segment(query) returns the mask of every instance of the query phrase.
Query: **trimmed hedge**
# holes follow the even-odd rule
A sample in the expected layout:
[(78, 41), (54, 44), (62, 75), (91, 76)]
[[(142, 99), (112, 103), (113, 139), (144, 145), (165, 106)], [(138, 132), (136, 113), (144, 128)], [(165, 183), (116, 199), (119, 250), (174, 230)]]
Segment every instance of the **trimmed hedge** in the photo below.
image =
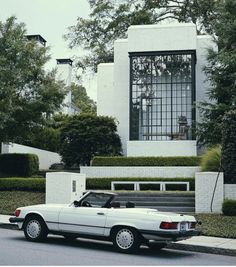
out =
[(92, 161), (92, 166), (198, 166), (200, 165), (201, 157), (194, 156), (192, 157), (94, 157)]
[[(45, 192), (45, 188), (46, 180), (45, 178), (20, 178), (15, 177), (11, 178), (0, 178), (0, 191), (11, 191), (15, 190), (22, 191), (26, 191)], [(190, 190), (194, 190), (195, 186), (194, 178), (149, 178), (125, 178), (86, 178), (86, 190), (111, 190), (111, 181), (183, 181), (190, 182)], [(159, 190), (159, 185), (154, 185), (149, 184), (145, 185), (141, 185), (141, 190)], [(119, 190), (132, 190), (134, 186), (127, 184), (129, 185), (118, 185), (115, 187)], [(186, 187), (183, 185), (168, 185), (168, 189), (175, 190), (182, 190)]]
[(16, 178), (12, 177), (14, 178), (1, 178), (0, 181), (0, 191), (11, 191), (15, 190), (22, 191), (28, 191), (45, 192), (45, 186), (46, 180), (43, 178)]
[(236, 200), (226, 199), (225, 199), (222, 205), (222, 211), (224, 215), (229, 216), (236, 216)]
[(11, 154), (1, 154), (0, 157), (0, 172), (1, 172), (7, 175), (21, 176), (25, 177), (29, 177), (38, 172), (39, 168), (39, 163), (38, 156), (34, 154), (23, 154), (13, 153)]
[[(87, 178), (86, 181), (86, 188), (90, 190), (94, 189), (103, 190), (110, 190), (111, 188), (111, 182), (114, 181), (158, 181), (156, 182), (163, 181), (183, 181), (190, 182), (190, 190), (194, 190), (195, 188), (195, 179), (193, 178), (135, 178), (131, 177), (133, 178), (126, 177), (128, 178)], [(149, 184), (139, 186), (142, 187), (139, 189), (144, 190), (159, 190), (159, 185)], [(118, 185), (120, 184), (116, 185), (116, 189), (121, 190), (131, 190), (133, 189), (133, 185), (125, 184)], [(182, 190), (187, 187), (184, 185), (167, 185), (168, 189), (175, 190)]]

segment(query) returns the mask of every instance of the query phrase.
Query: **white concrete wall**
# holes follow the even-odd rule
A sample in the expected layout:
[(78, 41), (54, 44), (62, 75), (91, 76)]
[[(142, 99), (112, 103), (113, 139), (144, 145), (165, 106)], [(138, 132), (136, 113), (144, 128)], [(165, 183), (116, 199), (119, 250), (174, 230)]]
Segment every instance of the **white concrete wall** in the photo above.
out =
[[(195, 175), (195, 212), (198, 213), (210, 213), (211, 211), (211, 204), (213, 193), (217, 178), (217, 172), (197, 172)], [(221, 213), (222, 211), (222, 205), (224, 198), (224, 184), (223, 173), (220, 173), (217, 184), (213, 201), (212, 209), (213, 213)]]
[(178, 177), (183, 178), (194, 177), (195, 173), (200, 171), (200, 167), (145, 167), (134, 167), (136, 166), (128, 167), (108, 167), (104, 166), (100, 167), (95, 166), (93, 167), (81, 167), (80, 169), (81, 173), (85, 173), (87, 178), (102, 178), (111, 177), (115, 178), (124, 177), (134, 177), (149, 178), (153, 177), (154, 178), (158, 177), (169, 178), (176, 178)]
[(59, 154), (52, 152), (35, 148), (18, 144), (14, 143), (10, 143), (8, 144), (2, 143), (2, 154), (11, 153), (28, 153), (35, 154), (38, 156), (39, 160), (39, 169), (43, 170), (44, 169), (49, 169), (50, 166), (54, 163), (60, 163), (61, 161), (61, 157)]
[(74, 200), (78, 200), (83, 194), (85, 190), (85, 180), (86, 182), (85, 174), (72, 173), (64, 172), (55, 172), (51, 173), (46, 173), (46, 203), (68, 204), (73, 202)]
[(225, 198), (229, 199), (236, 200), (236, 184), (224, 184), (224, 198), (227, 199)]
[[(197, 59), (196, 70), (196, 100), (197, 106), (200, 102), (205, 101), (209, 101), (208, 95), (206, 94), (210, 87), (209, 81), (206, 80), (206, 78), (205, 74), (203, 70), (204, 66), (206, 66), (207, 62), (207, 49), (212, 48), (217, 49), (215, 43), (214, 45), (213, 40), (211, 36), (207, 35), (202, 35), (204, 36), (197, 36), (197, 46), (196, 55)], [(196, 110), (196, 121), (200, 123), (200, 115), (198, 107)]]
[(113, 101), (114, 109), (114, 115), (118, 121), (118, 132), (121, 138), (122, 146), (124, 155), (126, 155), (126, 149), (127, 145), (126, 143), (129, 139), (129, 98), (130, 100), (129, 93), (129, 65), (128, 48), (128, 44), (127, 40), (117, 40), (114, 44), (114, 97)]
[(181, 140), (175, 141), (171, 140), (173, 141), (128, 141), (127, 144), (127, 156), (196, 156), (197, 153), (196, 148), (196, 141), (185, 140)]
[(129, 27), (128, 32), (128, 37), (129, 41), (128, 46), (128, 51), (131, 52), (156, 51), (181, 50), (185, 50), (196, 49), (196, 26), (191, 23), (173, 23), (175, 24), (159, 25), (137, 25)]
[(114, 79), (113, 75), (114, 71), (114, 64), (112, 63), (107, 63), (105, 64), (100, 64), (98, 65), (97, 86), (97, 114), (100, 115), (110, 116), (114, 116)]

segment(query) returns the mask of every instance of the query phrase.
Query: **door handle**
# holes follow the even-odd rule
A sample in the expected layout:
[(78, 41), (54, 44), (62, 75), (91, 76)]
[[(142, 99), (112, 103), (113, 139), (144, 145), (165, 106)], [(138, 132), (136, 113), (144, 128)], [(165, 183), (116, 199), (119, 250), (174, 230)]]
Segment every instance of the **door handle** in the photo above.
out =
[(102, 212), (98, 212), (97, 215), (106, 215)]

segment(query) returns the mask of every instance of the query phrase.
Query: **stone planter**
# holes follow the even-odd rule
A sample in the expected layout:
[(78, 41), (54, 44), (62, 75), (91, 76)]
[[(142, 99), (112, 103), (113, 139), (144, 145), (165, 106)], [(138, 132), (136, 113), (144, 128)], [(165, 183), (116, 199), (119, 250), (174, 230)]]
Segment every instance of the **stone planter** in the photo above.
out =
[(227, 199), (225, 198), (229, 199), (236, 200), (236, 184), (224, 184), (224, 198)]
[[(224, 184), (223, 173), (220, 173), (218, 179), (213, 200), (213, 203), (212, 198), (217, 178), (218, 172), (196, 172), (195, 175), (195, 212), (198, 213), (221, 213), (222, 211), (222, 205), (224, 198)], [(212, 211), (211, 210), (211, 201), (212, 203)]]

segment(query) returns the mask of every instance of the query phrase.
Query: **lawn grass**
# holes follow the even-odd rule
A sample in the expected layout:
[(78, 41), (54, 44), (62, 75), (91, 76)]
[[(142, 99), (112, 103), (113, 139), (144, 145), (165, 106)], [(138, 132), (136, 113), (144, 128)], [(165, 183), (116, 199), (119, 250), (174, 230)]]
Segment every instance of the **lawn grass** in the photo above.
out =
[[(201, 224), (200, 229), (203, 235), (210, 236), (230, 238), (236, 238), (236, 216), (226, 216), (218, 214), (195, 214), (196, 219), (202, 221), (202, 226)], [(8, 215), (14, 214), (15, 209), (21, 206), (40, 204), (45, 203), (45, 193), (36, 192), (16, 191), (0, 191), (0, 214), (10, 214)]]
[(16, 191), (0, 191), (0, 214), (7, 214), (11, 215), (14, 214), (15, 209), (22, 206), (32, 205), (45, 203), (45, 193), (37, 192)]

